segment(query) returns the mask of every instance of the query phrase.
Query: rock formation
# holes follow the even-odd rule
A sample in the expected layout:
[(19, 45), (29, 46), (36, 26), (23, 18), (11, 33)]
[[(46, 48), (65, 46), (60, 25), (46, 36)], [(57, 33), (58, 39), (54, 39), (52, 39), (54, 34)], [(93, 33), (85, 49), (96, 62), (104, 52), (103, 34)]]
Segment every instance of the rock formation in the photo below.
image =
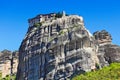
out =
[(95, 39), (97, 43), (96, 44), (100, 45), (111, 44), (112, 42), (112, 38), (110, 34), (105, 30), (101, 30), (103, 31), (97, 31), (93, 33)]
[(65, 80), (69, 78), (70, 78), (76, 74), (82, 73), (88, 71), (92, 71), (90, 70), (95, 69), (97, 62), (99, 65), (99, 61), (97, 55), (97, 50), (98, 48), (95, 42), (95, 40), (94, 38), (85, 27), (84, 24), (83, 19), (81, 16), (75, 15), (67, 15), (67, 17), (64, 11), (62, 15), (57, 13), (45, 14), (41, 14), (35, 17), (36, 18), (29, 19), (29, 28), (27, 33), (24, 39), (21, 44), (20, 48), (19, 49), (19, 63), (17, 76), (17, 80)]
[(34, 18), (28, 20), (29, 24), (29, 28), (24, 40), (23, 40), (19, 49), (19, 62), (17, 76), (17, 80), (64, 80), (72, 78), (74, 75), (86, 72), (86, 71), (90, 71), (94, 69), (106, 66), (113, 62), (120, 62), (120, 47), (117, 45), (112, 44), (112, 38), (110, 34), (106, 31), (104, 30), (95, 32), (92, 37), (89, 31), (85, 28), (83, 19), (81, 16), (75, 15), (66, 15), (64, 11), (63, 13), (58, 13), (42, 14), (38, 15)]
[(2, 78), (7, 77), (5, 76), (12, 74), (10, 75), (15, 75), (17, 73), (18, 59), (18, 51), (11, 52), (11, 51), (4, 49), (6, 50), (1, 51), (0, 54), (0, 73)]
[(101, 30), (103, 31), (98, 31), (93, 34), (96, 40), (97, 41), (95, 41), (98, 46), (98, 52), (97, 53), (101, 67), (106, 66), (113, 62), (120, 62), (120, 47), (118, 45), (112, 44), (112, 38), (110, 34), (105, 30)]

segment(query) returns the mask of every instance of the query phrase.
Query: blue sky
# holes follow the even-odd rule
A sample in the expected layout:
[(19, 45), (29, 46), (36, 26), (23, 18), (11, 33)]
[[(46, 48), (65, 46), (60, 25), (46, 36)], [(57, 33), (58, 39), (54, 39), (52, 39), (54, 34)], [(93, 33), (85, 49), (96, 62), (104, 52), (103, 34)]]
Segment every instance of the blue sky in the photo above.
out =
[(120, 45), (120, 6), (120, 1), (118, 0), (0, 0), (0, 51), (4, 49), (8, 49), (14, 51), (12, 50), (16, 50), (19, 48), (20, 44), (24, 37), (26, 33), (28, 28), (28, 24), (27, 20), (30, 18), (34, 17), (38, 14), (43, 13), (47, 13), (63, 11), (63, 10), (67, 12), (65, 13), (72, 14), (77, 14), (81, 16), (83, 16), (86, 28), (92, 33), (98, 30), (106, 29), (109, 33), (110, 32), (113, 38), (113, 43)]

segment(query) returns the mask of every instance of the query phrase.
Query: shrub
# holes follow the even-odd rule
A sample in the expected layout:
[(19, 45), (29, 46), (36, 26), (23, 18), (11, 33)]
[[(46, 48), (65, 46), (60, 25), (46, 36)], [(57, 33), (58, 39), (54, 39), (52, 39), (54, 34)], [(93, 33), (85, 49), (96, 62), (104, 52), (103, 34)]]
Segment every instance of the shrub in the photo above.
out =
[(10, 80), (12, 77), (12, 80), (15, 80), (16, 76), (15, 75), (9, 76), (11, 75), (6, 75), (6, 77), (4, 78), (0, 78), (0, 80)]
[(95, 65), (96, 69), (100, 69), (100, 66), (97, 62)]
[(37, 27), (38, 27), (42, 26), (42, 22), (38, 22), (40, 23), (35, 23), (34, 26)]
[(62, 29), (59, 33), (60, 35), (65, 33), (64, 32)]
[(57, 12), (59, 13), (56, 13), (55, 18), (61, 18), (63, 14), (61, 12)]
[(73, 78), (72, 80), (120, 80), (120, 63), (114, 63), (110, 64), (110, 66), (102, 68), (103, 69), (92, 72), (88, 72), (83, 75), (84, 74), (80, 75), (79, 75)]

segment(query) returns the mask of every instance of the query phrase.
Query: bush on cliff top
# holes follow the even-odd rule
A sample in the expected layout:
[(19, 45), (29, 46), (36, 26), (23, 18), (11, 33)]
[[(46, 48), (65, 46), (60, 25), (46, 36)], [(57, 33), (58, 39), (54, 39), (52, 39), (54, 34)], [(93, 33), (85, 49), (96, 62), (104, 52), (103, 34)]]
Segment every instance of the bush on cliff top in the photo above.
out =
[(110, 64), (110, 66), (102, 68), (101, 70), (96, 71), (92, 72), (88, 72), (84, 74), (79, 75), (73, 78), (72, 80), (120, 80), (120, 63), (114, 63)]

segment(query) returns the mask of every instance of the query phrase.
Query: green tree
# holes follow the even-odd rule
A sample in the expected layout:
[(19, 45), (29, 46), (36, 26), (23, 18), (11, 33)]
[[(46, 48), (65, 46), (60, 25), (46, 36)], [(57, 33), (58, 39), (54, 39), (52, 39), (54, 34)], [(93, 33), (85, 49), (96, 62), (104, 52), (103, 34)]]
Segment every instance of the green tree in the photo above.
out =
[[(95, 72), (88, 72), (84, 74), (78, 75), (71, 80), (120, 80), (120, 63), (113, 63), (111, 64), (110, 65), (110, 66), (102, 68), (102, 69), (94, 71)], [(97, 64), (97, 66), (98, 66), (98, 65)]]
[(63, 14), (61, 12), (57, 12), (59, 13), (56, 13), (55, 17), (57, 18), (61, 18)]

